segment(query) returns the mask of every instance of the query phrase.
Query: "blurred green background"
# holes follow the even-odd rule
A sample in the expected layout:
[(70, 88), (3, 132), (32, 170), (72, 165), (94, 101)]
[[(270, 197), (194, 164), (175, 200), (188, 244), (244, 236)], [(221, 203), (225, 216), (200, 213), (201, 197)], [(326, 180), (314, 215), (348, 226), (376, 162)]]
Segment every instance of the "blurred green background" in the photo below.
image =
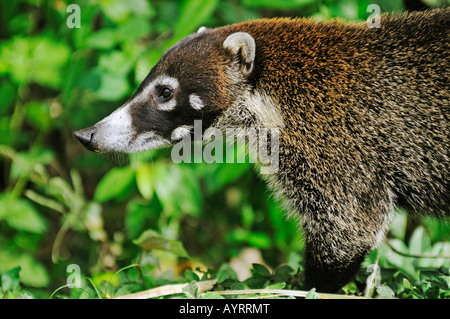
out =
[[(372, 13), (366, 11), (368, 4), (379, 4), (382, 11), (419, 10), (448, 3), (441, 0), (408, 1), (302, 0), (269, 1), (265, 0), (187, 0), (183, 1), (111, 0), (69, 1), (9, 0), (0, 3), (0, 298), (94, 298), (135, 292), (170, 282), (181, 282), (197, 279), (200, 273), (191, 271), (199, 267), (210, 276), (223, 269), (223, 265), (249, 251), (262, 256), (267, 267), (274, 269), (283, 264), (289, 265), (291, 274), (302, 270), (302, 240), (295, 221), (285, 219), (279, 204), (272, 199), (263, 183), (249, 164), (174, 164), (170, 159), (170, 148), (132, 155), (100, 155), (87, 152), (72, 136), (73, 131), (93, 124), (125, 102), (166, 49), (201, 26), (214, 27), (260, 17), (289, 16), (309, 16), (319, 21), (339, 17), (349, 20), (365, 20)], [(376, 290), (379, 296), (448, 298), (448, 258), (411, 258), (392, 252), (393, 247), (406, 254), (427, 255), (450, 255), (449, 227), (431, 219), (411, 221), (401, 212), (394, 221), (388, 245), (384, 245), (368, 257), (365, 266), (377, 261), (382, 268), (382, 286)], [(68, 277), (67, 266), (78, 264), (83, 280), (83, 287), (79, 289), (64, 288)], [(361, 279), (344, 289), (344, 293), (359, 293), (368, 274), (362, 270)], [(79, 28), (69, 27), (78, 22), (67, 8), (72, 2), (80, 6)], [(272, 283), (274, 278), (254, 268), (249, 276), (268, 279), (262, 286)], [(300, 288), (284, 279), (286, 287)], [(262, 263), (257, 257), (251, 261)], [(248, 281), (247, 286), (258, 285)]]

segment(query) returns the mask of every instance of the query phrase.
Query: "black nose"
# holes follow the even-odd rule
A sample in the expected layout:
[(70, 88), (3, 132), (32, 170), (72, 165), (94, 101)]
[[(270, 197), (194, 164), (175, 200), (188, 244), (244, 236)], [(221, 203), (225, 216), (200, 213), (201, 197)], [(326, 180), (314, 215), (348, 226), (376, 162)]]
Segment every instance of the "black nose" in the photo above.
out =
[(85, 148), (91, 151), (98, 151), (98, 149), (94, 138), (94, 134), (96, 130), (97, 129), (93, 126), (80, 130), (74, 132), (75, 137), (78, 139)]

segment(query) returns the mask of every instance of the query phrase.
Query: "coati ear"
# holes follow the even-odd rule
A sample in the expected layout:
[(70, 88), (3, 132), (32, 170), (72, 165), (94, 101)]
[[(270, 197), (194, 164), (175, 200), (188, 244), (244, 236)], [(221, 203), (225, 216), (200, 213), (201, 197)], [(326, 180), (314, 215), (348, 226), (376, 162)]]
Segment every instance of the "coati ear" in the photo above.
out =
[(202, 33), (208, 30), (208, 28), (204, 26), (202, 26), (198, 29), (197, 33)]
[(236, 56), (241, 63), (241, 70), (244, 75), (247, 76), (252, 72), (255, 58), (256, 46), (255, 42), (252, 36), (245, 32), (237, 32), (228, 36), (226, 40), (223, 43), (224, 48), (230, 50), (232, 54)]

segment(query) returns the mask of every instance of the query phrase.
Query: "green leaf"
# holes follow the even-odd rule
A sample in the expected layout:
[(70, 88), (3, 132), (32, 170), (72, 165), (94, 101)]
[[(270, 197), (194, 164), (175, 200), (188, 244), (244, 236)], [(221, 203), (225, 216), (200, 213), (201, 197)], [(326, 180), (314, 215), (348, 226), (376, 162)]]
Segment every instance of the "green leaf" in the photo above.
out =
[(143, 230), (144, 224), (149, 214), (149, 206), (145, 204), (140, 202), (136, 199), (131, 199), (133, 200), (129, 201), (126, 208), (125, 225), (126, 230), (130, 238), (136, 238)]
[(228, 184), (232, 183), (239, 179), (243, 175), (251, 170), (251, 164), (247, 163), (237, 163), (235, 164), (227, 164), (217, 165), (215, 171), (205, 176), (208, 192), (212, 193), (220, 190)]
[(182, 4), (180, 9), (179, 18), (176, 24), (175, 28), (174, 41), (177, 41), (182, 38), (190, 34), (198, 29), (208, 18), (212, 16), (219, 3), (219, 0), (185, 0)]
[(270, 236), (264, 233), (260, 232), (250, 232), (246, 240), (251, 246), (259, 248), (264, 249), (270, 248), (272, 246), (272, 242)]
[(10, 114), (11, 110), (12, 103), (13, 103), (16, 97), (16, 88), (12, 85), (10, 81), (4, 80), (6, 81), (0, 81), (0, 96), (2, 97), (0, 100), (0, 116), (5, 116), (9, 114)]
[(114, 0), (100, 0), (99, 3), (101, 7), (102, 11), (108, 18), (117, 23), (122, 23), (127, 20), (130, 14), (130, 10), (129, 6), (126, 1)]
[(112, 49), (116, 44), (117, 43), (117, 39), (116, 30), (111, 28), (104, 28), (89, 35), (89, 36), (86, 41), (86, 46), (90, 48), (102, 49), (109, 50), (107, 49)]
[(293, 268), (293, 273), (297, 272), (300, 267), (300, 263), (302, 259), (301, 255), (298, 253), (294, 251), (291, 251), (288, 256), (287, 260), (287, 264), (292, 270)]
[(426, 251), (430, 248), (431, 244), (431, 243), (430, 239), (425, 230), (423, 226), (418, 226), (413, 232), (410, 238), (409, 243), (409, 249), (411, 254), (415, 254), (419, 255)]
[(207, 293), (203, 293), (197, 296), (198, 299), (224, 299), (226, 298), (221, 295), (213, 292), (205, 292)]
[(19, 257), (18, 262), (22, 269), (20, 274), (21, 280), (25, 285), (36, 287), (47, 287), (50, 281), (50, 277), (48, 272), (44, 265), (36, 260), (32, 257), (27, 254)]
[(181, 166), (182, 176), (182, 186), (178, 188), (178, 192), (177, 201), (181, 211), (187, 214), (195, 216), (199, 216), (201, 212), (203, 198), (198, 179), (193, 173), (192, 169), (186, 166)]
[(3, 219), (7, 222), (9, 226), (17, 230), (26, 231), (33, 233), (40, 234), (44, 233), (47, 229), (45, 221), (34, 207), (27, 200), (19, 198), (10, 198), (3, 196), (0, 199), (0, 220)]
[[(380, 0), (379, 3), (381, 7), (381, 11), (383, 12), (400, 11), (405, 9), (404, 5), (404, 1), (400, 0)], [(427, 3), (427, 1), (424, 1), (424, 3)]]
[(294, 269), (286, 265), (282, 266), (276, 270), (273, 276), (274, 281), (277, 282), (285, 282), (289, 280), (292, 276), (294, 273)]
[(255, 213), (251, 205), (244, 205), (244, 206), (241, 211), (242, 223), (245, 229), (251, 229), (251, 227), (253, 224), (255, 217)]
[(423, 224), (424, 224), (431, 238), (432, 242), (442, 241), (449, 242), (450, 242), (450, 223), (442, 223), (441, 219), (433, 218), (427, 218), (423, 220)]
[(216, 277), (218, 281), (216, 281), (220, 284), (227, 280), (234, 280), (232, 281), (238, 280), (238, 278), (236, 274), (232, 268), (227, 264), (222, 264), (219, 269), (217, 273)]
[(86, 46), (86, 41), (88, 38), (94, 31), (98, 27), (91, 22), (97, 18), (100, 14), (99, 6), (93, 3), (89, 6), (86, 2), (85, 4), (81, 4), (81, 28), (76, 28), (70, 29), (69, 33), (72, 35), (72, 42), (75, 49), (77, 49), (73, 54), (81, 53), (85, 50), (78, 50), (79, 49), (84, 49)]
[(172, 253), (173, 254), (180, 257), (189, 257), (181, 242), (176, 240), (166, 238), (162, 236), (153, 230), (146, 230), (138, 239), (133, 241), (133, 243), (141, 247), (145, 250), (159, 250)]
[[(109, 70), (106, 70), (98, 66), (86, 72), (80, 79), (80, 87), (94, 92), (98, 98), (107, 101), (117, 101), (125, 96), (129, 93), (129, 83), (125, 74), (114, 74), (114, 72), (120, 73), (122, 66), (111, 66)], [(107, 62), (101, 62), (104, 64)], [(124, 67), (128, 69), (128, 66)]]
[(428, 281), (433, 283), (433, 285), (442, 289), (450, 289), (450, 276), (447, 276), (435, 270), (429, 270), (427, 271), (425, 270), (420, 272), (420, 280), (423, 281)]
[[(402, 256), (393, 251), (389, 248), (386, 249), (382, 246), (379, 248), (383, 250), (381, 255), (385, 257), (387, 262), (391, 265), (397, 268), (413, 278), (417, 279), (418, 275), (416, 271), (411, 258)], [(406, 253), (410, 253), (408, 248), (403, 241), (396, 239), (389, 239), (389, 244), (393, 247), (398, 251)]]
[(106, 73), (102, 72), (100, 78), (100, 84), (99, 88), (95, 92), (99, 98), (105, 101), (117, 101), (127, 95), (130, 89), (128, 81), (125, 75), (121, 75)]
[(394, 292), (390, 287), (385, 284), (383, 284), (383, 285), (375, 289), (378, 295), (378, 298), (387, 299), (391, 299), (395, 297), (395, 293)]
[(125, 76), (131, 70), (132, 62), (129, 56), (127, 56), (124, 52), (120, 51), (111, 51), (113, 52), (106, 53), (101, 55), (99, 61), (99, 67), (107, 72), (108, 74), (120, 76)]
[(62, 42), (58, 41), (54, 41), (48, 38), (38, 39), (35, 50), (33, 52), (32, 59), (30, 63), (31, 68), (30, 73), (31, 77), (38, 83), (49, 86), (57, 89), (64, 78), (62, 75), (62, 68), (68, 60), (70, 55), (70, 49)]
[(70, 51), (67, 45), (62, 42), (58, 42), (49, 36), (39, 36), (27, 38), (16, 37), (10, 41), (4, 43), (0, 48), (0, 73), (4, 72), (8, 72), (16, 82), (26, 84), (33, 81), (44, 86), (48, 86), (52, 88), (58, 88), (62, 81), (62, 68), (69, 59)]
[(49, 163), (55, 158), (51, 150), (45, 149), (41, 149), (36, 146), (35, 152), (24, 152), (16, 153), (14, 161), (12, 163), (10, 177), (14, 179), (31, 174), (35, 170), (36, 164), (40, 164), (44, 165)]
[(116, 34), (118, 40), (122, 42), (135, 44), (136, 41), (150, 33), (151, 29), (150, 23), (147, 17), (135, 17), (129, 20), (125, 23), (121, 25)]
[(155, 191), (166, 213), (170, 215), (176, 215), (184, 213), (198, 216), (201, 210), (202, 194), (198, 181), (190, 168), (172, 163), (160, 162), (155, 162), (152, 167), (152, 178)]
[(406, 232), (407, 220), (407, 216), (405, 211), (401, 210), (397, 210), (394, 215), (394, 217), (391, 223), (390, 230), (391, 234), (396, 238), (399, 239), (404, 240)]
[(153, 191), (152, 175), (151, 168), (148, 164), (142, 163), (140, 163), (136, 171), (136, 181), (138, 189), (140, 193), (145, 199), (149, 200), (153, 197), (154, 189)]
[(198, 290), (198, 286), (195, 281), (192, 281), (191, 283), (182, 288), (182, 292), (185, 294), (188, 299), (195, 299), (197, 298)]
[(252, 289), (260, 289), (264, 288), (271, 283), (267, 277), (263, 277), (255, 276), (256, 277), (251, 277), (244, 281), (245, 284)]
[(95, 67), (82, 74), (79, 83), (80, 88), (87, 90), (96, 91), (100, 88), (102, 72), (104, 72), (97, 67)]
[(286, 285), (286, 283), (284, 282), (280, 282), (272, 284), (271, 284), (265, 287), (267, 289), (284, 289)]
[[(450, 265), (450, 261), (449, 258), (422, 258), (417, 262), (418, 267), (423, 268), (435, 268), (437, 269), (441, 267), (446, 265)], [(441, 255), (444, 256), (450, 256), (450, 242), (438, 242), (433, 245), (431, 249), (427, 250), (426, 253), (435, 256)]]
[(29, 253), (23, 252), (18, 254), (13, 252), (7, 252), (0, 250), (0, 269), (5, 268), (10, 270), (16, 267), (20, 267), (20, 276), (17, 274), (12, 272), (11, 279), (20, 279), (20, 282), (28, 286), (39, 287), (47, 287), (50, 281), (50, 277), (47, 270), (43, 264), (32, 257)]
[(114, 168), (109, 171), (99, 182), (95, 191), (94, 198), (96, 201), (103, 202), (110, 200), (114, 198), (119, 197), (126, 192), (133, 183), (135, 177), (135, 173), (131, 167), (127, 166), (122, 168)]
[(402, 284), (402, 288), (406, 290), (412, 290), (413, 287), (407, 278), (403, 278)]
[(241, 228), (237, 228), (235, 229), (234, 229), (227, 234), (227, 241), (231, 242), (232, 243), (246, 242), (249, 235), (249, 233), (248, 231)]
[(355, 294), (359, 291), (357, 287), (355, 282), (353, 281), (347, 284), (343, 287), (341, 288), (342, 290), (346, 295), (351, 294)]
[(184, 276), (187, 280), (192, 281), (199, 281), (200, 279), (196, 273), (190, 269), (187, 269), (184, 274)]
[(345, 0), (343, 1), (339, 1), (335, 7), (334, 8), (337, 16), (342, 17), (348, 20), (356, 20), (358, 17), (358, 4), (356, 0)]
[(305, 299), (320, 299), (319, 295), (316, 293), (316, 289), (314, 288), (312, 288), (309, 292), (308, 290), (307, 296), (306, 294)]
[(29, 102), (25, 105), (27, 118), (32, 125), (39, 130), (41, 130), (46, 133), (50, 128), (52, 124), (52, 120), (50, 116), (50, 106), (45, 102), (41, 102), (33, 101)]
[(1, 276), (1, 287), (3, 291), (3, 292), (15, 290), (19, 288), (20, 282), (19, 272), (20, 272), (22, 267), (18, 266), (9, 270)]
[(117, 23), (120, 24), (124, 23), (132, 17), (141, 16), (148, 18), (150, 18), (156, 14), (154, 10), (151, 6), (151, 3), (145, 0), (130, 0), (126, 1), (118, 0), (100, 0), (99, 3), (101, 7), (102, 11), (108, 18)]
[(255, 277), (270, 277), (271, 274), (269, 270), (264, 266), (260, 264), (254, 263), (253, 262), (252, 267), (253, 267), (252, 272)]
[(270, 0), (243, 0), (243, 5), (244, 3), (245, 7), (254, 8), (289, 9), (293, 9), (301, 7), (312, 4), (316, 1), (312, 0), (280, 0), (276, 1)]
[(21, 14), (19, 14), (11, 19), (8, 24), (8, 28), (7, 28), (11, 34), (14, 34), (21, 33), (25, 34), (31, 31), (32, 31), (33, 26), (32, 19), (29, 19), (29, 15), (25, 13)]

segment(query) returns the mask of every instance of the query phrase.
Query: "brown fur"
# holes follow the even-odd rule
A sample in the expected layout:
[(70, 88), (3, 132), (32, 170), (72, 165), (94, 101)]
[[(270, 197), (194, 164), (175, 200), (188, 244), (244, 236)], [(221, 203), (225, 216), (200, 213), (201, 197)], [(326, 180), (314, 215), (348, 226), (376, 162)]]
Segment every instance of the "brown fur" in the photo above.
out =
[(316, 287), (321, 291), (334, 291), (351, 279), (367, 253), (379, 243), (387, 229), (394, 206), (400, 205), (412, 211), (440, 216), (448, 215), (450, 204), (449, 170), (450, 160), (449, 124), (450, 10), (436, 10), (430, 12), (381, 17), (381, 29), (370, 29), (364, 24), (349, 24), (341, 22), (317, 23), (302, 19), (273, 19), (248, 22), (209, 31), (219, 38), (219, 43), (233, 32), (244, 31), (252, 35), (256, 43), (255, 69), (248, 80), (249, 85), (272, 96), (280, 106), (286, 128), (281, 132), (280, 147), (280, 174), (268, 177), (277, 194), (288, 202), (289, 208), (301, 215), (306, 243), (306, 271), (307, 285)]

